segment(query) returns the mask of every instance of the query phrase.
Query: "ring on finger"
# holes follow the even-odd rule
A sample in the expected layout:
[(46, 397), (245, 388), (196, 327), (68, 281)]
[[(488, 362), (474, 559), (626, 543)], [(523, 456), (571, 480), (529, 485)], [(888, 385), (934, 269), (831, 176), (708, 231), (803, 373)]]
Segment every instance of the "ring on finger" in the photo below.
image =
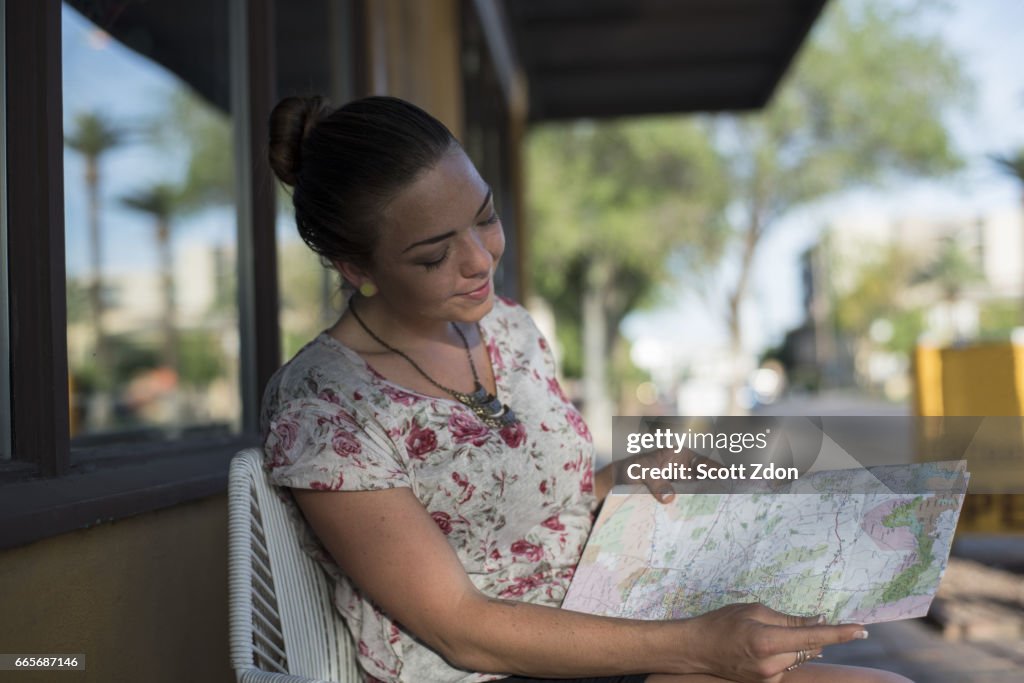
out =
[(798, 651), (796, 661), (791, 665), (784, 670), (788, 671), (792, 671), (798, 668), (807, 661), (810, 657), (808, 653), (802, 649)]

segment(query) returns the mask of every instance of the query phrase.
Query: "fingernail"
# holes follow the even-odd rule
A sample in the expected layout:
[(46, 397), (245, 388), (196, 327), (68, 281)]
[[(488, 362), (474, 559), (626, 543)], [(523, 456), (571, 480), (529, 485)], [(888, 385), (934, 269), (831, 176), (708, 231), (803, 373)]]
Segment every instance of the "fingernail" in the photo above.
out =
[(815, 659), (821, 659), (823, 658), (823, 654), (821, 653), (819, 653), (814, 656)]
[(854, 633), (853, 636), (856, 639), (866, 639), (870, 636), (866, 630), (861, 630)]
[(816, 623), (819, 624), (824, 624), (826, 620), (826, 615), (824, 614), (820, 614), (817, 616)]

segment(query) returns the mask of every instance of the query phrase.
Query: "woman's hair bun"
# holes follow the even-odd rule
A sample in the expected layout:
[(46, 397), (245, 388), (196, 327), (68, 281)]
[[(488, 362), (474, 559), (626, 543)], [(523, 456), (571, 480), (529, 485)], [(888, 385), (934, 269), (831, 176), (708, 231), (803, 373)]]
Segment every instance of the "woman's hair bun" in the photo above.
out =
[(269, 162), (274, 172), (281, 181), (290, 186), (295, 186), (302, 163), (302, 156), (301, 152), (303, 143), (318, 123), (330, 113), (331, 109), (325, 98), (318, 96), (311, 97), (289, 97), (281, 100), (271, 112), (269, 124)]

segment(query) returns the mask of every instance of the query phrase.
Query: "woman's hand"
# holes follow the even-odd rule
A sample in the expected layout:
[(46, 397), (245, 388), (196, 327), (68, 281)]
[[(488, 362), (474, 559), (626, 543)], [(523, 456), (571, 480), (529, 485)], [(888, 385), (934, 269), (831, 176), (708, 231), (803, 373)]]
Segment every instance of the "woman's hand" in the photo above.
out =
[[(642, 454), (614, 462), (600, 470), (595, 479), (595, 491), (601, 500), (615, 484), (643, 484), (647, 489), (659, 502), (667, 504), (674, 499), (677, 488), (683, 484), (683, 480), (656, 478), (651, 475), (651, 470), (663, 471), (667, 466), (678, 465), (688, 468), (691, 477), (697, 465), (702, 464), (719, 468), (720, 463), (685, 449), (677, 453), (670, 448)], [(631, 471), (643, 474), (635, 478), (629, 476), (631, 465), (638, 465)]]
[[(675, 464), (688, 468), (691, 477), (698, 464), (703, 464), (713, 467), (719, 467), (720, 463), (686, 449), (678, 453), (670, 449), (665, 449), (640, 456), (642, 466), (652, 468), (663, 468)], [(641, 479), (642, 482), (656, 499), (661, 503), (666, 504), (675, 499), (675, 493), (684, 480), (678, 479), (672, 480), (658, 479), (648, 476)]]
[(733, 604), (683, 622), (693, 636), (688, 638), (685, 649), (689, 660), (687, 668), (743, 683), (779, 683), (788, 667), (816, 657), (825, 646), (868, 637), (863, 625), (849, 624), (832, 626), (820, 624), (817, 617), (802, 617), (783, 614), (760, 604)]

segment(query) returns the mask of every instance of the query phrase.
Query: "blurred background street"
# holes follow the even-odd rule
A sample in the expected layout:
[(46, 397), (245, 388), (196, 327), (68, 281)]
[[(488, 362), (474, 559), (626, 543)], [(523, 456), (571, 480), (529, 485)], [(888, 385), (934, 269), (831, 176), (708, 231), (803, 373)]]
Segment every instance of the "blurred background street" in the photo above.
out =
[[(450, 127), (492, 190), (507, 242), (494, 290), (528, 307), (558, 361), (549, 388), (582, 410), (600, 457), (609, 456), (613, 416), (712, 415), (874, 416), (860, 435), (894, 464), (927, 460), (931, 436), (924, 419), (1024, 415), (1024, 5), (1016, 0), (199, 0), (131, 2), (39, 0), (4, 3), (5, 115), (0, 311), (0, 570), (0, 642), (8, 652), (88, 652), (87, 681), (229, 681), (226, 468), (235, 451), (259, 444), (260, 395), (271, 373), (341, 315), (346, 304), (337, 271), (312, 254), (296, 231), (290, 199), (266, 166), (265, 123), (277, 98), (324, 94), (336, 105), (371, 94), (399, 96), (421, 105)], [(874, 626), (870, 640), (828, 650), (827, 659), (898, 670), (921, 683), (1024, 682), (1024, 428), (971, 451), (979, 472), (965, 500), (950, 565), (929, 618)]]

